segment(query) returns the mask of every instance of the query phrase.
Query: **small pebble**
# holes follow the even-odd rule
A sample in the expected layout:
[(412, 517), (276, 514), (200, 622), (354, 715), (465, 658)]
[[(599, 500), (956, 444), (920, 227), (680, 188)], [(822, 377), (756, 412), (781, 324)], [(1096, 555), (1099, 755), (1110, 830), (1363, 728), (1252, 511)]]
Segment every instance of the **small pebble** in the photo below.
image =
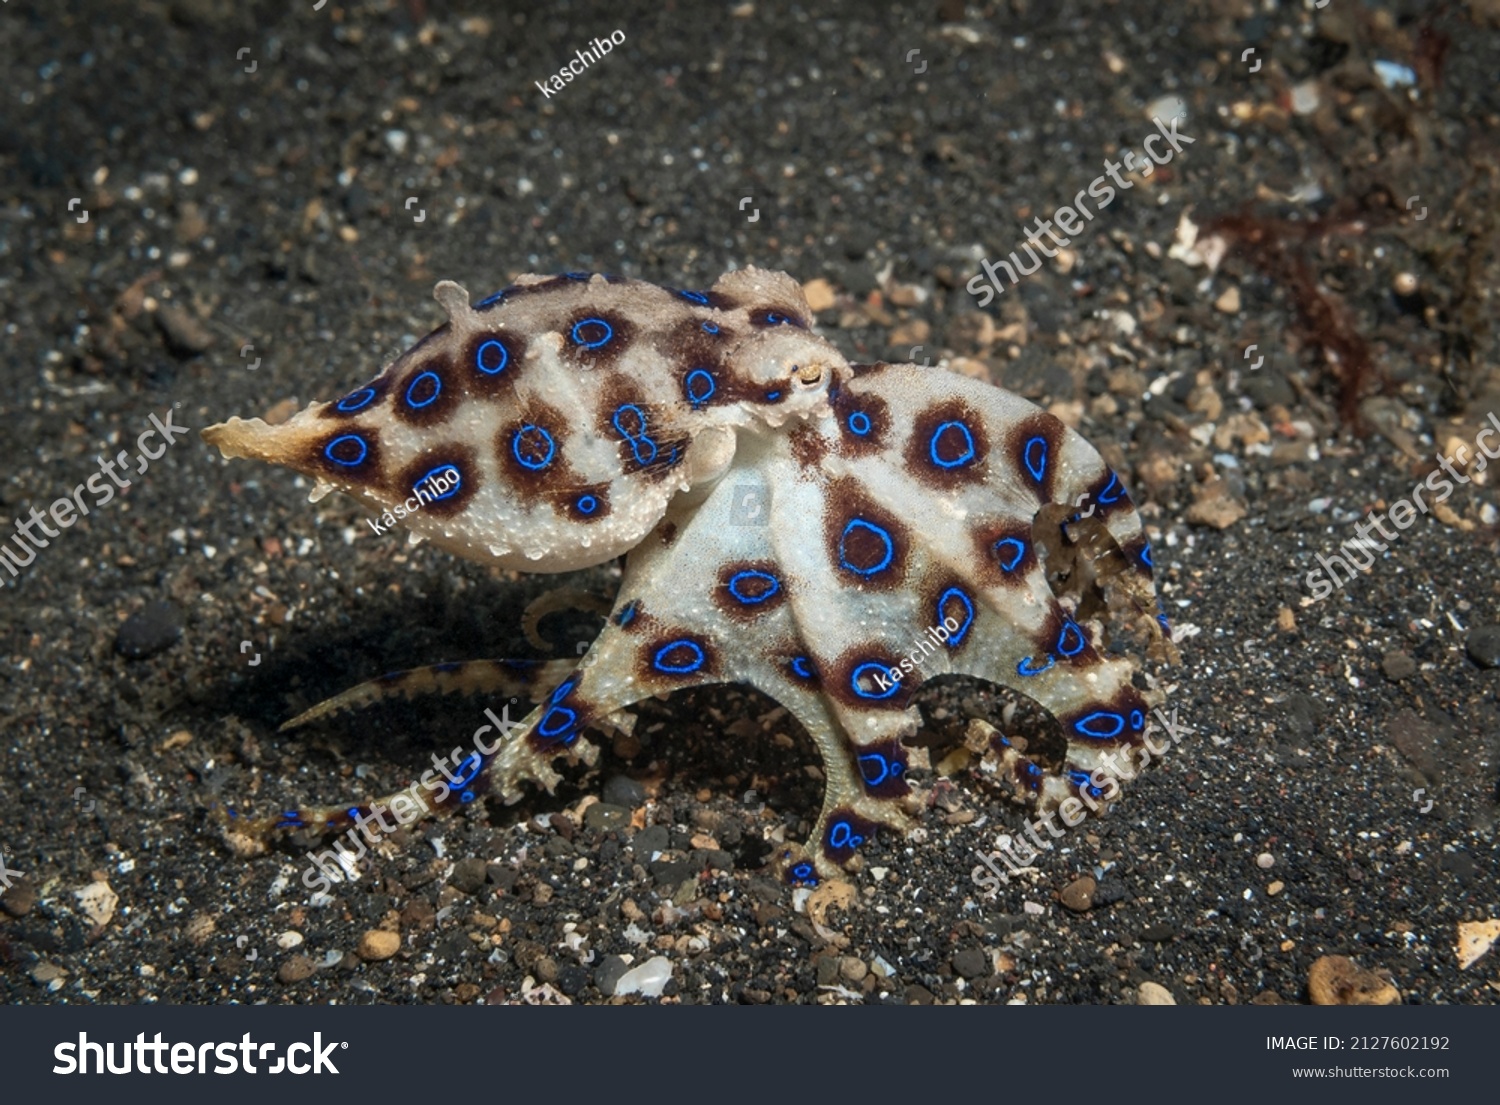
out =
[(487, 864), (482, 858), (470, 857), (459, 861), (455, 867), (449, 882), (454, 888), (466, 894), (474, 894), (486, 883)]
[(645, 792), (641, 784), (625, 775), (616, 774), (607, 779), (602, 787), (601, 798), (604, 803), (627, 809), (633, 809), (644, 803)]
[(401, 946), (401, 938), (398, 933), (382, 930), (369, 930), (359, 940), (358, 953), (361, 958), (367, 961), (383, 961), (395, 955)]
[(868, 967), (862, 959), (856, 956), (844, 956), (839, 963), (839, 973), (847, 982), (858, 983), (862, 981), (868, 973)]
[(1257, 856), (1256, 860), (1257, 866), (1263, 869), (1269, 869), (1274, 866), (1275, 860), (1273, 855), (1267, 852), (1263, 852)]
[(1071, 882), (1060, 894), (1060, 900), (1064, 907), (1074, 912), (1082, 913), (1092, 908), (1097, 884), (1093, 877), (1085, 875)]
[(290, 950), (298, 947), (302, 945), (304, 941), (304, 936), (299, 932), (292, 930), (288, 930), (279, 935), (277, 939), (277, 946), (283, 950)]
[(1500, 667), (1500, 625), (1481, 625), (1475, 627), (1470, 633), (1466, 643), (1468, 654), (1473, 661), (1481, 667), (1489, 669)]
[(619, 831), (630, 824), (630, 809), (607, 802), (599, 802), (589, 806), (583, 817), (585, 826), (596, 831)]
[(1400, 991), (1392, 984), (1373, 972), (1359, 966), (1345, 956), (1324, 956), (1314, 962), (1309, 972), (1308, 989), (1312, 1004), (1323, 1006), (1348, 1005), (1395, 1005), (1401, 1002)]
[(159, 601), (149, 603), (139, 611), (127, 618), (117, 631), (115, 646), (117, 652), (129, 659), (144, 659), (171, 647), (179, 640), (182, 630), (182, 617), (177, 607), (170, 602)]
[(671, 961), (661, 956), (656, 956), (626, 972), (619, 980), (615, 987), (614, 994), (619, 995), (638, 993), (646, 997), (660, 997), (672, 975)]
[(1382, 669), (1387, 678), (1394, 682), (1407, 678), (1415, 674), (1418, 670), (1415, 662), (1406, 652), (1396, 651), (1385, 655), (1382, 661)]
[(297, 955), (290, 958), (279, 967), (277, 977), (281, 982), (289, 984), (299, 982), (311, 976), (316, 970), (316, 964), (308, 957), (301, 955)]
[(1169, 990), (1154, 981), (1145, 981), (1139, 986), (1137, 994), (1137, 1005), (1144, 1006), (1172, 1006), (1177, 1005), (1175, 999)]
[(970, 947), (955, 953), (950, 959), (954, 971), (964, 978), (970, 980), (986, 977), (992, 973), (992, 963), (988, 954), (982, 948)]

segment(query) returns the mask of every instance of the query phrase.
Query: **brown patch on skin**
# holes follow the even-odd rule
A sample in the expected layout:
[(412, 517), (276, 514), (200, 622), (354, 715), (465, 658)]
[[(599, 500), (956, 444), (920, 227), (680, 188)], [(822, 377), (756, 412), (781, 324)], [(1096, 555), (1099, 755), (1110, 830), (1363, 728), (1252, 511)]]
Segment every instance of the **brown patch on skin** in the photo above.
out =
[(1121, 546), (1121, 551), (1136, 571), (1142, 573), (1149, 579), (1154, 578), (1154, 566), (1145, 560), (1149, 546), (1149, 542), (1146, 534), (1141, 532)]
[[(880, 641), (869, 641), (851, 647), (826, 667), (819, 664), (819, 670), (826, 673), (823, 682), (823, 693), (848, 708), (859, 710), (902, 710), (907, 707), (911, 693), (922, 681), (919, 664), (914, 664), (911, 672), (900, 669), (901, 657), (896, 656)], [(860, 672), (860, 685), (866, 694), (856, 693), (854, 689), (855, 672)], [(876, 680), (877, 673), (884, 677), (889, 686), (882, 688)], [(898, 681), (889, 679), (892, 668), (902, 675)]]
[(1124, 484), (1113, 470), (1107, 468), (1104, 473), (1090, 486), (1082, 503), (1077, 505), (1077, 513), (1086, 514), (1093, 507), (1092, 517), (1106, 520), (1116, 514), (1132, 512), (1136, 507)]
[(420, 507), (422, 514), (438, 517), (450, 517), (462, 512), (479, 489), (481, 479), (480, 468), (473, 450), (461, 445), (439, 444), (425, 451), (424, 455), (406, 466), (397, 476), (394, 491), (401, 492), (403, 500), (414, 495), (416, 486), (420, 483), (425, 495), (432, 490), (432, 485), (424, 481), (428, 475), (450, 464), (460, 472), (460, 486), (441, 498), (424, 498)]
[[(953, 575), (944, 573), (922, 587), (923, 607), (928, 613), (928, 626), (945, 628), (949, 617), (958, 628), (953, 631), (953, 636), (962, 636), (956, 647), (949, 642), (939, 642), (945, 653), (954, 654), (968, 646), (975, 638), (977, 630), (976, 623), (983, 603), (973, 586)], [(958, 597), (949, 592), (957, 588), (969, 601), (968, 607)]]
[(445, 422), (452, 414), (463, 398), (456, 373), (445, 355), (439, 354), (419, 361), (399, 376), (392, 390), (392, 409), (399, 421), (418, 426), (434, 426)]
[(974, 578), (987, 587), (1007, 587), (1029, 589), (1028, 576), (1041, 568), (1030, 524), (1018, 519), (1013, 521), (998, 520), (982, 522), (972, 527)]
[(807, 646), (802, 641), (787, 639), (769, 652), (774, 658), (775, 667), (793, 685), (809, 691), (820, 691), (822, 687), (821, 669)]
[[(571, 427), (569, 419), (559, 410), (533, 399), (507, 423), (494, 438), (494, 447), (507, 483), (524, 503), (568, 493), (580, 485), (580, 478), (571, 468), (564, 455), (563, 437)], [(542, 468), (531, 467), (549, 456), (547, 445), (549, 435), (552, 447), (549, 459)]]
[(781, 325), (787, 325), (800, 329), (808, 329), (807, 320), (797, 311), (781, 307), (758, 307), (750, 311), (750, 323), (757, 328), (766, 328)]
[[(307, 448), (300, 461), (291, 465), (302, 471), (327, 478), (335, 483), (379, 490), (384, 488), (385, 481), (378, 430), (370, 427), (354, 424), (333, 429)], [(363, 456), (353, 438), (358, 438), (365, 446)], [(352, 464), (339, 462), (358, 461)]]
[(824, 834), (824, 839), (819, 842), (825, 857), (835, 863), (844, 864), (853, 858), (858, 848), (871, 842), (874, 836), (876, 825), (847, 808), (840, 807), (830, 814)]
[[(1135, 687), (1127, 686), (1119, 689), (1111, 699), (1093, 702), (1073, 712), (1058, 717), (1062, 732), (1070, 742), (1092, 746), (1138, 746), (1143, 744), (1147, 714), (1147, 704)], [(1118, 715), (1124, 724), (1117, 735), (1106, 737), (1091, 736), (1075, 727), (1092, 714), (1111, 713)], [(1106, 732), (1113, 728), (1113, 722), (1105, 718), (1097, 718), (1087, 724), (1094, 732)], [(1153, 742), (1159, 746), (1165, 740), (1171, 739), (1165, 734), (1153, 734)], [(1133, 714), (1139, 717), (1140, 725), (1135, 727)]]
[[(391, 379), (389, 375), (383, 375), (350, 391), (332, 403), (325, 404), (318, 414), (319, 418), (352, 421), (358, 416), (368, 414), (376, 410), (390, 389)], [(339, 403), (346, 403), (352, 406), (358, 404), (354, 410), (338, 410)], [(368, 390), (374, 395), (366, 401), (363, 393)]]
[(656, 620), (647, 610), (643, 601), (639, 599), (633, 599), (611, 615), (610, 621), (625, 632), (636, 633), (655, 628)]
[[(1059, 463), (1059, 452), (1066, 430), (1062, 422), (1050, 414), (1039, 412), (1014, 425), (1007, 435), (1005, 446), (1007, 457), (1018, 475), (1022, 485), (1032, 488), (1037, 497), (1038, 504), (1056, 501), (1055, 487)], [(1045, 449), (1031, 443), (1038, 438), (1045, 442)], [(1033, 466), (1042, 472), (1042, 478), (1038, 481)]]
[(661, 542), (664, 547), (670, 546), (674, 541), (677, 535), (677, 527), (675, 522), (668, 521), (661, 525), (658, 530)]
[[(561, 326), (562, 352), (565, 359), (588, 371), (612, 370), (632, 346), (637, 328), (622, 314), (616, 311), (584, 308), (573, 312)], [(591, 349), (586, 346), (602, 339), (607, 332), (610, 336), (603, 345)]]
[[(503, 330), (498, 329), (473, 335), (465, 344), (456, 364), (455, 382), (461, 385), (466, 395), (487, 398), (513, 398), (515, 385), (522, 371), (527, 351), (527, 343), (524, 336)], [(480, 361), (492, 368), (501, 362), (500, 352), (491, 343), (497, 343), (504, 351), (504, 367), (492, 373), (487, 373), (479, 368)]]
[(989, 441), (982, 417), (961, 400), (954, 399), (941, 402), (928, 407), (917, 416), (905, 453), (907, 468), (920, 482), (941, 489), (951, 489), (984, 481), (988, 473)]
[[(648, 479), (662, 480), (684, 460), (690, 435), (672, 430), (668, 412), (647, 402), (635, 384), (623, 376), (605, 377), (595, 425), (599, 434), (617, 445), (622, 471), (628, 475), (643, 471)], [(616, 412), (620, 412), (620, 426), (615, 426)], [(621, 410), (633, 406), (635, 410)]]
[[(1083, 667), (1099, 663), (1100, 656), (1091, 643), (1087, 632), (1060, 607), (1054, 606), (1040, 631), (1032, 638), (1034, 650), (1031, 657), (1038, 668), (1045, 665), (1044, 657), (1050, 657), (1060, 666)], [(1064, 649), (1073, 650), (1071, 656), (1065, 653)]]
[(794, 428), (789, 436), (789, 443), (792, 455), (803, 468), (819, 468), (823, 459), (828, 455), (829, 445), (828, 440), (810, 424), (804, 423)]
[[(656, 348), (672, 366), (683, 401), (696, 409), (727, 404), (743, 398), (744, 387), (727, 365), (727, 354), (734, 343), (727, 326), (714, 320), (689, 317), (676, 324), (657, 341)], [(698, 369), (706, 371), (714, 380), (714, 388), (706, 400), (694, 401), (690, 396), (688, 376)], [(701, 328), (703, 321), (720, 328), (717, 334), (706, 333)], [(692, 394), (700, 394), (705, 390), (695, 377)]]
[(852, 746), (849, 750), (851, 765), (866, 794), (871, 797), (883, 799), (897, 799), (911, 792), (904, 778), (908, 762), (908, 754), (898, 739), (891, 738), (865, 746)]
[[(720, 568), (712, 597), (715, 604), (727, 617), (742, 623), (752, 622), (770, 613), (784, 604), (789, 594), (789, 582), (777, 564), (771, 560), (748, 560), (725, 564)], [(774, 582), (767, 580), (765, 576), (773, 577)]]
[[(588, 524), (599, 521), (610, 514), (609, 482), (592, 484), (581, 488), (571, 488), (565, 492), (557, 492), (550, 495), (555, 509), (572, 521)], [(589, 499), (593, 500), (592, 509), (584, 509), (590, 506)]]
[[(840, 388), (832, 402), (839, 428), (839, 453), (845, 456), (862, 456), (880, 452), (890, 443), (890, 418), (888, 404), (878, 396), (853, 392)], [(855, 416), (861, 414), (868, 420), (869, 430), (862, 435), (855, 430), (865, 422)], [(850, 418), (855, 419), (855, 425), (851, 428)]]
[(884, 361), (872, 363), (851, 363), (850, 367), (855, 378), (876, 375), (890, 368), (890, 364)]
[(636, 665), (637, 677), (645, 685), (678, 685), (716, 681), (718, 669), (717, 652), (707, 638), (698, 633), (671, 629), (659, 633), (647, 641), (638, 651)]
[(891, 590), (904, 586), (910, 549), (910, 530), (891, 513), (878, 505), (865, 494), (859, 481), (846, 477), (830, 482), (825, 496), (824, 531), (828, 556), (841, 581), (864, 590)]

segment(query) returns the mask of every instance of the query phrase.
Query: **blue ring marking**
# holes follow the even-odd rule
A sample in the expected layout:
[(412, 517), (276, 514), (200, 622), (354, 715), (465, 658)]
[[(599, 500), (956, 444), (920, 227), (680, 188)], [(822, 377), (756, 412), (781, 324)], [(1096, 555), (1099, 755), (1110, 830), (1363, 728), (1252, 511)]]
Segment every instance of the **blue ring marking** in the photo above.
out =
[[(846, 525), (840, 538), (839, 555), (841, 566), (858, 575), (868, 578), (888, 568), (894, 559), (894, 543), (889, 533), (879, 526), (860, 518), (855, 518)], [(885, 552), (883, 559), (874, 567), (863, 569), (850, 564), (845, 553), (845, 545), (849, 535), (856, 527), (861, 527), (869, 530), (884, 542)]]
[[(1066, 657), (1073, 657), (1083, 650), (1087, 643), (1087, 639), (1078, 625), (1070, 619), (1065, 619), (1064, 624), (1055, 647), (1060, 654)], [(1077, 641), (1071, 649), (1067, 647), (1070, 632)]]
[(549, 700), (549, 705), (554, 705), (560, 702), (570, 694), (577, 685), (578, 680), (575, 678), (566, 681), (557, 687)]
[(814, 866), (808, 862), (804, 861), (791, 868), (789, 874), (796, 881), (817, 885), (817, 880)]
[(1163, 613), (1157, 615), (1156, 619), (1163, 629), (1170, 632), (1170, 628), (1167, 616)]
[(780, 325), (795, 325), (794, 321), (789, 317), (776, 312), (769, 312), (764, 315), (764, 324), (773, 326)]
[[(1116, 713), (1107, 711), (1096, 711), (1075, 722), (1073, 728), (1082, 735), (1096, 739), (1109, 739), (1121, 733), (1125, 727), (1125, 719)], [(1108, 731), (1097, 731), (1090, 727), (1101, 721), (1109, 727)]]
[(1038, 483), (1042, 482), (1046, 474), (1048, 455), (1048, 444), (1046, 438), (1039, 436), (1028, 439), (1023, 450), (1023, 460), (1028, 471)]
[(805, 679), (810, 679), (814, 677), (814, 672), (807, 657), (803, 656), (798, 656), (791, 659), (790, 666), (793, 672), (799, 677)]
[(277, 822), (277, 827), (302, 827), (305, 823), (297, 810), (282, 811), (281, 820)]
[(514, 290), (514, 286), (507, 286), (477, 303), (474, 307), (475, 310), (479, 310), (503, 301), (510, 292)]
[[(898, 761), (891, 761), (882, 753), (869, 752), (856, 758), (864, 783), (870, 787), (878, 786), (890, 777), (902, 774), (904, 766)], [(867, 761), (873, 764), (876, 772), (873, 776), (866, 766)]]
[(345, 413), (352, 413), (360, 410), (369, 405), (376, 397), (376, 389), (369, 387), (363, 387), (347, 395), (337, 403), (336, 409)]
[[(760, 570), (750, 569), (738, 572), (729, 579), (727, 587), (732, 597), (743, 605), (757, 605), (768, 600), (781, 591), (780, 581), (772, 574)], [(768, 588), (758, 595), (742, 594), (739, 589), (744, 580), (758, 580), (770, 584)]]
[(834, 849), (855, 848), (864, 842), (864, 837), (855, 833), (851, 825), (846, 820), (840, 820), (830, 825), (828, 839), (829, 846)]
[[(504, 371), (508, 364), (510, 356), (508, 350), (503, 343), (495, 339), (488, 339), (477, 348), (475, 356), (475, 362), (477, 370), (487, 375), (496, 375)], [(492, 349), (498, 350), (499, 362), (492, 367), (486, 366), (487, 352)]]
[(1023, 677), (1027, 677), (1039, 675), (1050, 669), (1054, 664), (1054, 659), (1049, 654), (1046, 664), (1038, 668), (1032, 667), (1032, 657), (1024, 657), (1017, 666), (1017, 673)]
[[(587, 350), (594, 350), (602, 347), (611, 341), (614, 335), (613, 329), (608, 322), (599, 318), (587, 318), (575, 323), (571, 331), (571, 338), (575, 345)], [(605, 332), (603, 337), (593, 341), (586, 340), (581, 334), (583, 327), (594, 325), (603, 327)]]
[(414, 484), (414, 488), (428, 481), (436, 474), (451, 472), (457, 478), (445, 492), (434, 496), (434, 501), (441, 501), (449, 498), (458, 493), (462, 485), (462, 474), (458, 466), (451, 464), (441, 464), (431, 469)]
[(440, 673), (448, 673), (457, 670), (464, 665), (460, 662), (445, 662), (433, 666), (433, 670)]
[[(527, 470), (536, 471), (546, 468), (552, 461), (556, 452), (556, 444), (551, 434), (544, 427), (528, 423), (522, 425), (512, 437), (512, 453), (518, 463)], [(539, 460), (533, 460), (523, 457), (521, 450), (522, 438), (533, 430), (541, 434), (545, 440), (547, 451), (545, 456)]]
[[(1125, 494), (1125, 490), (1120, 484), (1117, 473), (1111, 471), (1109, 481), (1105, 488), (1095, 497), (1100, 505), (1110, 505), (1117, 501)], [(1115, 494), (1110, 495), (1111, 488)]]
[[(939, 425), (934, 431), (929, 443), (929, 454), (934, 464), (946, 470), (950, 470), (972, 462), (977, 457), (972, 433), (962, 421), (948, 421)], [(939, 457), (938, 448), (940, 439), (947, 430), (957, 428), (963, 435), (965, 442), (964, 452), (960, 457), (952, 461), (944, 461)]]
[[(537, 728), (537, 733), (544, 738), (550, 740), (559, 740), (577, 723), (577, 715), (575, 711), (559, 705), (553, 705), (542, 717)], [(550, 721), (554, 715), (563, 715), (559, 724)]]
[(944, 609), (950, 599), (957, 599), (965, 609), (965, 615), (959, 628), (951, 632), (946, 644), (949, 649), (960, 647), (974, 620), (975, 610), (972, 600), (963, 590), (957, 587), (950, 587), (938, 598), (936, 615), (938, 624), (946, 628), (946, 619)]
[[(638, 464), (647, 465), (654, 461), (658, 452), (656, 443), (646, 432), (648, 422), (646, 413), (639, 407), (634, 404), (622, 404), (614, 413), (611, 420), (614, 427), (631, 447), (634, 458)], [(621, 425), (621, 415), (628, 411), (634, 413), (639, 421), (639, 434), (628, 431)], [(649, 450), (649, 454), (643, 457), (639, 442), (644, 444)]]
[(457, 790), (468, 786), (478, 775), (483, 767), (483, 760), (477, 752), (471, 752), (460, 764), (455, 774), (452, 789)]
[(696, 408), (701, 407), (714, 395), (717, 389), (715, 380), (710, 372), (702, 368), (695, 368), (684, 377), (684, 393), (691, 404)]
[[(689, 639), (683, 638), (664, 645), (656, 653), (652, 662), (654, 667), (661, 672), (674, 675), (690, 674), (701, 669), (706, 661), (706, 656), (701, 646)], [(695, 654), (695, 658), (687, 664), (669, 664), (664, 661), (666, 654), (678, 648), (686, 647)]]
[[(1014, 571), (1027, 553), (1027, 545), (1020, 539), (1012, 537), (1007, 537), (996, 541), (993, 548), (999, 559), (1000, 567), (1008, 573)], [(1005, 553), (1001, 552), (1002, 546), (1013, 550), (1007, 562)]]
[(701, 328), (703, 331), (712, 335), (717, 335), (720, 331), (720, 327), (715, 323), (707, 321), (702, 323)]
[(1139, 555), (1141, 562), (1149, 568), (1155, 568), (1149, 543), (1143, 545)]
[(588, 515), (594, 513), (598, 508), (598, 501), (595, 496), (589, 494), (585, 494), (576, 501), (575, 506), (579, 512)]
[(361, 808), (357, 807), (350, 807), (344, 812), (353, 820), (357, 819), (361, 813)]
[(1129, 719), (1129, 724), (1132, 731), (1143, 729), (1144, 721), (1144, 717), (1143, 712), (1139, 709), (1133, 709), (1130, 714)]
[(864, 411), (853, 411), (846, 421), (847, 427), (852, 434), (863, 437), (870, 433), (872, 426), (871, 418)]
[(567, 279), (581, 282), (585, 282), (591, 278), (592, 273), (574, 271), (576, 272), (568, 272), (563, 274)]
[(782, 391), (778, 389), (765, 393), (764, 400), (767, 402), (775, 402), (781, 397)]
[[(325, 457), (331, 461), (345, 467), (356, 467), (364, 462), (368, 455), (368, 445), (361, 436), (354, 434), (344, 434), (330, 441), (324, 450)], [(359, 454), (357, 458), (352, 460), (344, 460), (334, 455), (334, 450), (346, 441), (353, 441), (359, 445)]]
[(701, 292), (682, 290), (678, 290), (676, 293), (679, 297), (693, 303), (704, 306), (710, 305), (710, 301), (707, 295)]
[(857, 697), (868, 700), (881, 701), (891, 698), (900, 690), (901, 685), (900, 681), (892, 681), (885, 690), (866, 691), (860, 681), (862, 674), (872, 669), (884, 676), (890, 669), (884, 665), (873, 661), (867, 661), (856, 666), (852, 671), (850, 677), (850, 685), (853, 692)]
[[(414, 409), (422, 409), (430, 405), (440, 396), (442, 388), (442, 382), (436, 373), (429, 370), (421, 373), (414, 377), (407, 389), (404, 397), (407, 405)], [(433, 380), (434, 386), (433, 394), (426, 400), (422, 402), (415, 402), (412, 397), (413, 392), (421, 381), (429, 377)]]
[(639, 600), (633, 600), (622, 608), (616, 617), (616, 624), (622, 628), (629, 625), (634, 619), (638, 612), (640, 604)]
[(1092, 784), (1090, 774), (1080, 771), (1069, 771), (1068, 776), (1079, 788), (1091, 797), (1102, 797), (1102, 789)]

